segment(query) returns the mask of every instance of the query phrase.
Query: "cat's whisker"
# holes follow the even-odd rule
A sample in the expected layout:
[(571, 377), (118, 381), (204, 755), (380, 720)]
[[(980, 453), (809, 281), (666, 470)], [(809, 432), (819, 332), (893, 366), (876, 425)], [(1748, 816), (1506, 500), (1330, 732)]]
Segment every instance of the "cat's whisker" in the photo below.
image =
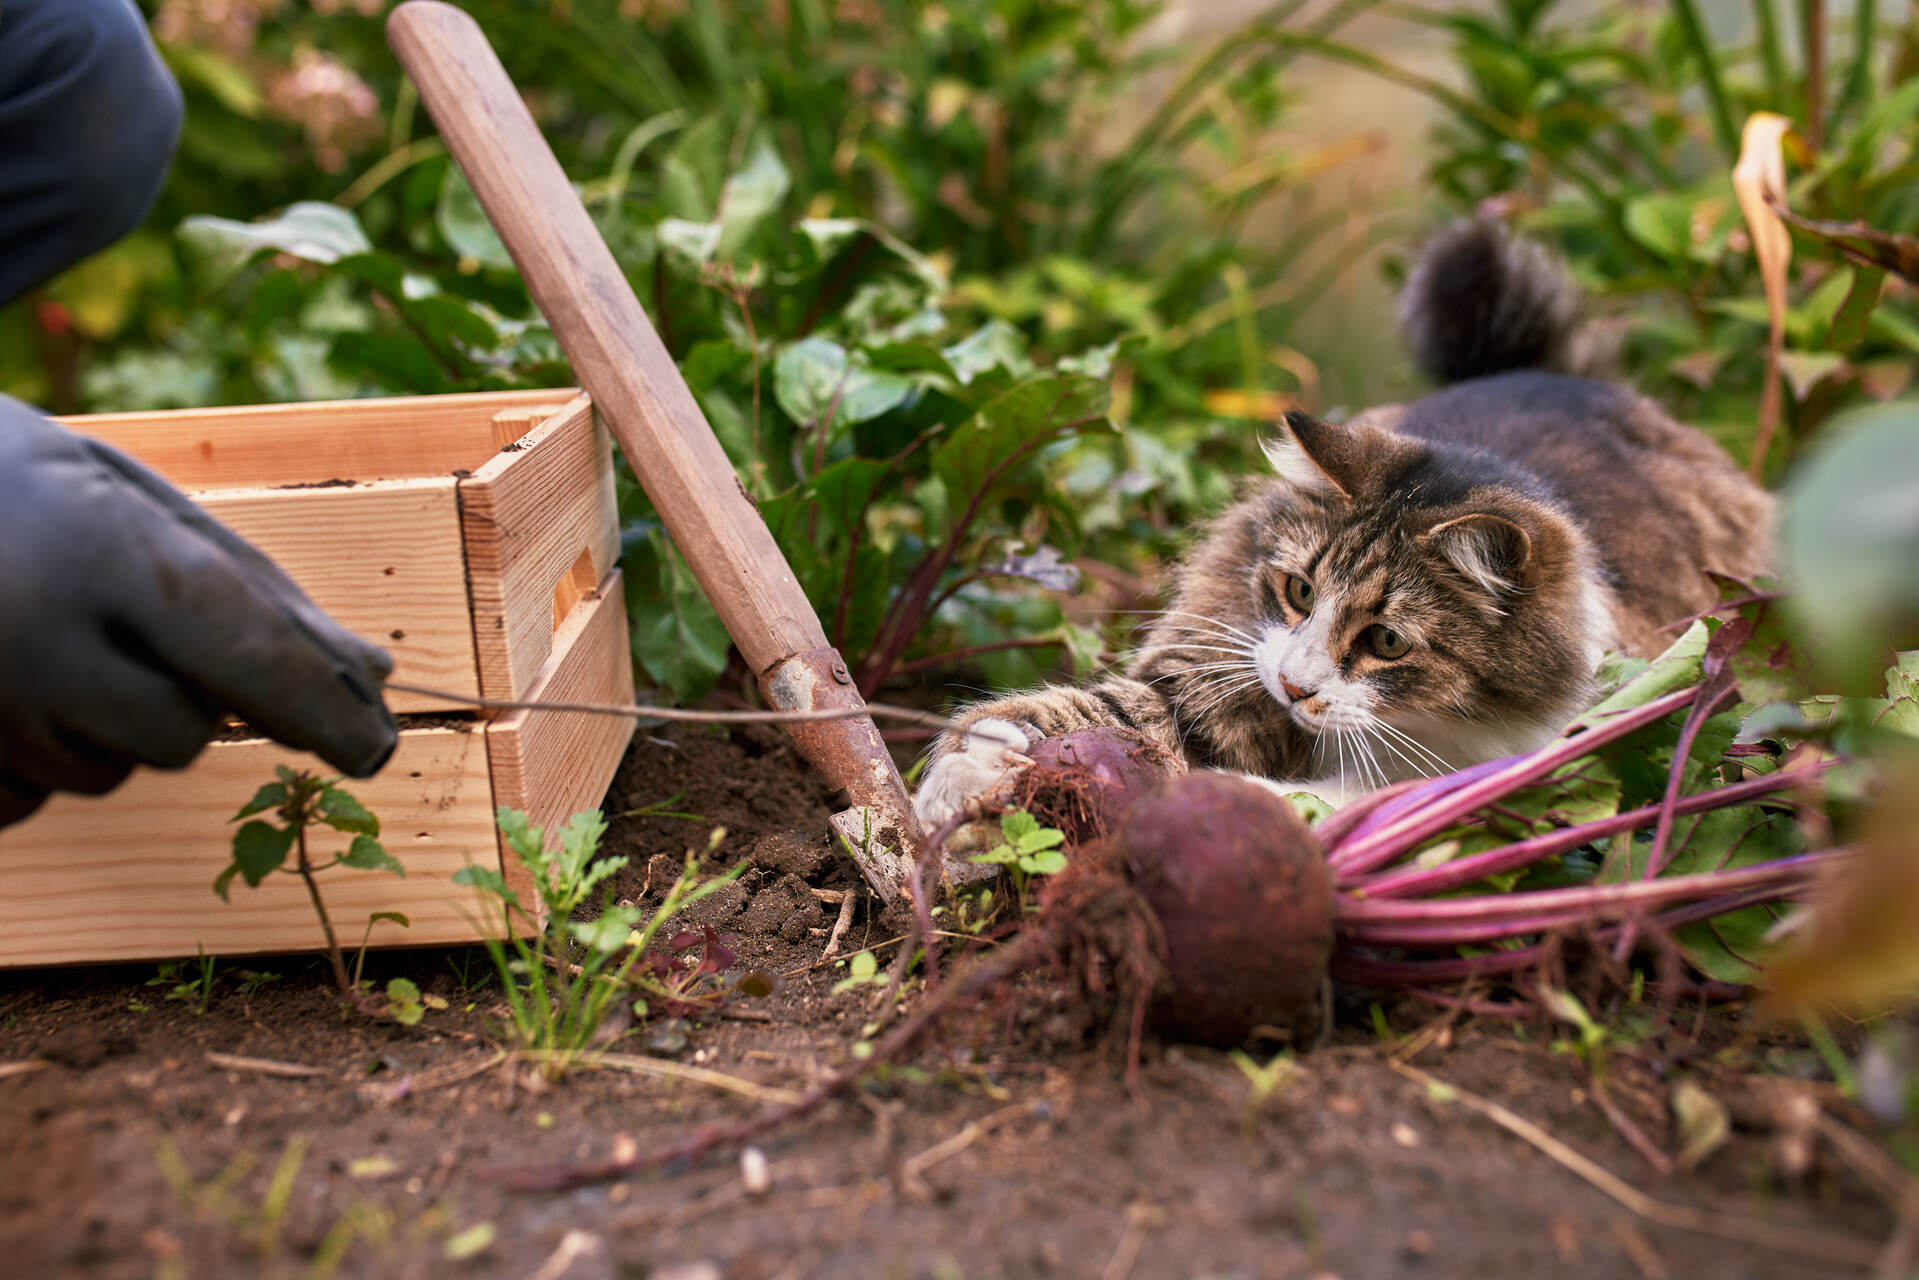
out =
[(1240, 693), (1257, 685), (1259, 681), (1256, 677), (1241, 677), (1236, 680), (1219, 679), (1206, 684), (1206, 689), (1212, 695), (1204, 705), (1196, 709), (1192, 714), (1195, 722), (1203, 719), (1222, 704)]
[(1383, 720), (1375, 719), (1374, 723), (1377, 728), (1388, 734), (1424, 759), (1430, 762), (1438, 774), (1454, 772), (1455, 768), (1450, 762), (1409, 734)]
[(1195, 619), (1223, 632), (1230, 633), (1250, 644), (1257, 644), (1259, 638), (1244, 630), (1222, 620), (1205, 615), (1183, 610), (1161, 610), (1155, 616), (1164, 618), (1177, 616)]
[(1435, 776), (1430, 768), (1409, 757), (1389, 739), (1381, 735), (1376, 738), (1378, 743), (1420, 777), (1430, 777)]

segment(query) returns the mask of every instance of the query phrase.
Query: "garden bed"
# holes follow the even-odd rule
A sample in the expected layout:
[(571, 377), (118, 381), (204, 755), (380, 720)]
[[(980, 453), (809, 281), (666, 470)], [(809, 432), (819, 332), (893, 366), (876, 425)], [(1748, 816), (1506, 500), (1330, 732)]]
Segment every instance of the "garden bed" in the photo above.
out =
[[(766, 1104), (687, 1079), (589, 1069), (537, 1091), (509, 1084), (492, 1035), (501, 993), (479, 949), (385, 953), (368, 962), (377, 980), (406, 975), (448, 1003), (411, 1029), (342, 1014), (323, 964), (308, 957), (221, 962), (204, 1015), (142, 965), (0, 976), (0, 1060), (0, 1094), (0, 1249), (24, 1275), (661, 1277), (956, 1276), (1577, 1276), (1796, 1277), (1864, 1273), (1859, 1268), (1656, 1224), (1621, 1207), (1542, 1153), (1395, 1068), (1399, 1060), (1519, 1114), (1659, 1201), (1757, 1217), (1816, 1241), (1884, 1238), (1891, 1218), (1854, 1169), (1823, 1146), (1797, 1177), (1779, 1153), (1792, 1097), (1826, 1098), (1807, 1049), (1737, 1035), (1725, 1008), (1677, 1010), (1681, 1031), (1632, 1033), (1608, 1060), (1608, 1101), (1668, 1151), (1675, 1147), (1671, 1087), (1684, 1071), (1727, 1107), (1733, 1138), (1692, 1174), (1658, 1177), (1596, 1105), (1583, 1060), (1550, 1046), (1550, 1031), (1388, 1004), (1381, 1036), (1362, 997), (1344, 997), (1329, 1043), (1300, 1058), (1296, 1077), (1256, 1107), (1248, 1076), (1228, 1054), (1148, 1044), (1138, 1098), (1128, 1097), (1116, 1049), (1064, 1017), (992, 1000), (927, 1043), (916, 1064), (763, 1139), (768, 1187), (749, 1193), (737, 1154), (569, 1194), (510, 1194), (484, 1178), (490, 1168), (609, 1154), (630, 1138), (643, 1150)], [(747, 968), (780, 976), (776, 992), (684, 1026), (650, 1023), (613, 1044), (614, 1051), (718, 1073), (753, 1091), (797, 1090), (842, 1061), (870, 1014), (875, 988), (833, 992), (845, 970), (818, 960), (837, 909), (812, 891), (854, 888), (858, 876), (817, 838), (833, 805), (776, 731), (679, 728), (639, 737), (614, 784), (609, 813), (647, 806), (701, 816), (616, 819), (607, 848), (632, 857), (618, 894), (655, 893), (714, 824), (728, 829), (709, 870), (751, 858), (740, 887), (700, 906)], [(842, 953), (893, 936), (862, 909)], [(313, 1069), (288, 1078), (210, 1052)], [(285, 975), (243, 990), (243, 971)], [(449, 1245), (476, 1249), (455, 1268)], [(540, 1270), (569, 1248), (573, 1263)]]

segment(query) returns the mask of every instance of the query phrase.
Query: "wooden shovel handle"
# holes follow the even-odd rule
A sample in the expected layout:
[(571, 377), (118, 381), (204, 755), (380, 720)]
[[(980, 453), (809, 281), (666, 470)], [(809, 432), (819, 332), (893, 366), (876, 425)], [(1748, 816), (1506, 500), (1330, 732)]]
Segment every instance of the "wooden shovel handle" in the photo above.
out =
[[(864, 705), (799, 584), (613, 257), (476, 21), (463, 11), (436, 0), (411, 0), (392, 11), (387, 37), (551, 328), (730, 635), (775, 705), (789, 708)], [(794, 740), (829, 785), (876, 812), (877, 826), (895, 846), (914, 847), (916, 834), (903, 783), (869, 715), (802, 726)], [(889, 898), (898, 892), (868, 869), (868, 876)]]
[(414, 0), (396, 7), (387, 24), (388, 39), (565, 352), (733, 639), (757, 676), (794, 653), (827, 644), (818, 618), (620, 269), (478, 24), (463, 10), (432, 0)]

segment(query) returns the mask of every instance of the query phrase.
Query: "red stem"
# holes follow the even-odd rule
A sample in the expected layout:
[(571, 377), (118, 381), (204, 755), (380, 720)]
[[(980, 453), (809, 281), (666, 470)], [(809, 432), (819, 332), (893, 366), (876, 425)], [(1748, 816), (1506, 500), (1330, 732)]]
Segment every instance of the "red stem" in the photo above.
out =
[[(1430, 868), (1400, 868), (1369, 878), (1344, 879), (1341, 888), (1354, 897), (1374, 900), (1432, 894), (1467, 885), (1486, 877), (1518, 869), (1600, 838), (1643, 827), (1663, 813), (1663, 805), (1651, 805), (1599, 820), (1547, 833)], [(1688, 814), (1726, 807), (1797, 785), (1806, 776), (1815, 776), (1834, 762), (1819, 761), (1803, 770), (1782, 771), (1728, 785), (1677, 801), (1672, 811), (1676, 814)]]
[(1328, 862), (1343, 879), (1383, 866), (1416, 848), (1421, 842), (1452, 827), (1479, 807), (1551, 774), (1560, 768), (1693, 702), (1701, 688), (1693, 685), (1621, 714), (1602, 725), (1586, 729), (1512, 762), (1493, 774), (1453, 792), (1437, 804), (1422, 804), (1405, 817), (1329, 850)]

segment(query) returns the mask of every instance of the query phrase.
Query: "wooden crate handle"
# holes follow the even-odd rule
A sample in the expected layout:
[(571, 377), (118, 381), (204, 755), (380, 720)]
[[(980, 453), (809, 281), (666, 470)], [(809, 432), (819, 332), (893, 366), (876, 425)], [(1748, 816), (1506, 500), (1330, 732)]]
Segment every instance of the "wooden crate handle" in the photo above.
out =
[[(865, 706), (827, 641), (817, 616), (624, 276), (481, 29), (471, 15), (438, 0), (410, 0), (394, 9), (387, 23), (388, 39), (577, 373), (733, 640), (777, 705)], [(913, 847), (917, 836), (903, 784), (869, 715), (809, 725), (794, 739), (831, 786), (849, 792), (854, 803), (878, 810), (885, 832)]]

